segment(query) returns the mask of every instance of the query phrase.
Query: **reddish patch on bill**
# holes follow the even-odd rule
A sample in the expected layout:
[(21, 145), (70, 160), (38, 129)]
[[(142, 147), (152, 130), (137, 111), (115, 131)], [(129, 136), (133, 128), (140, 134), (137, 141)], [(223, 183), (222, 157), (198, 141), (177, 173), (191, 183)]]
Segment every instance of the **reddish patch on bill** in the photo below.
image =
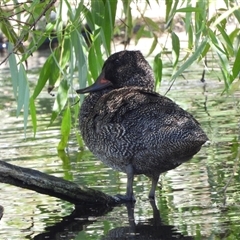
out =
[(105, 84), (109, 83), (109, 80), (105, 79), (106, 78), (101, 78), (99, 82), (101, 84)]

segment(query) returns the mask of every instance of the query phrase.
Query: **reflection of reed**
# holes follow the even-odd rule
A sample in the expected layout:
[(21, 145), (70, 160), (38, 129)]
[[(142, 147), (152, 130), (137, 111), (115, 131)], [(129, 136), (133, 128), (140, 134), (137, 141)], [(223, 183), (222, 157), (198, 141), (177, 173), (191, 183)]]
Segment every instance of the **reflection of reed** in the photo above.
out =
[(174, 226), (169, 225), (165, 225), (162, 223), (159, 211), (156, 206), (155, 201), (150, 201), (153, 211), (153, 218), (138, 222), (136, 225), (134, 215), (134, 204), (126, 204), (127, 210), (128, 212), (129, 226), (122, 227), (118, 227), (109, 231), (107, 235), (102, 238), (102, 240), (126, 239), (147, 240), (176, 239), (189, 240), (194, 238), (190, 236), (184, 236), (176, 230)]
[(2, 217), (3, 215), (4, 209), (0, 204), (0, 221)]

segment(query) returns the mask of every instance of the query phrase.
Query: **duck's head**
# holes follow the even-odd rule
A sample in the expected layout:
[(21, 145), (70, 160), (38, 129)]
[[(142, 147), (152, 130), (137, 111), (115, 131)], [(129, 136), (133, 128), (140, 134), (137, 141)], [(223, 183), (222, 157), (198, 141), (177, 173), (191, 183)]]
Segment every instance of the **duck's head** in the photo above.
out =
[(154, 89), (154, 77), (152, 69), (148, 63), (145, 59), (140, 51), (128, 51), (124, 50), (126, 51), (121, 51), (111, 55), (105, 62), (103, 66), (102, 71), (98, 78), (96, 80), (94, 84), (86, 88), (77, 90), (76, 93), (85, 93), (98, 91), (106, 88), (110, 86), (115, 89), (120, 88), (127, 86), (136, 86), (143, 87), (150, 90)]

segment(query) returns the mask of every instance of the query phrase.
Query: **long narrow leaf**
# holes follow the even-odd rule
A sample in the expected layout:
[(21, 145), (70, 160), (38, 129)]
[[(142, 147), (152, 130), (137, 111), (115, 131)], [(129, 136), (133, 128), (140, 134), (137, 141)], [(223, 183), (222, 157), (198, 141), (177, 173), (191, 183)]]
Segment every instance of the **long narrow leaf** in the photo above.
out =
[(28, 122), (29, 108), (29, 97), (30, 97), (28, 85), (26, 85), (25, 91), (24, 106), (24, 128), (25, 138), (26, 136), (27, 126)]
[(180, 51), (180, 42), (178, 37), (173, 31), (172, 34), (172, 52), (173, 64), (173, 68), (175, 69), (177, 65), (179, 57)]
[(33, 97), (32, 96), (29, 100), (29, 105), (31, 117), (33, 131), (34, 133), (34, 137), (35, 137), (37, 129), (37, 122), (36, 109)]
[(144, 20), (149, 28), (150, 28), (151, 31), (160, 31), (160, 29), (159, 24), (158, 24), (154, 21), (151, 19), (147, 17), (144, 17)]
[(162, 78), (162, 64), (161, 55), (160, 53), (156, 55), (154, 59), (153, 65), (153, 69), (155, 77), (155, 89), (157, 90), (161, 82)]
[(225, 84), (225, 90), (223, 91), (228, 91), (229, 87), (233, 80), (233, 78), (231, 74), (231, 68), (229, 62), (229, 61), (226, 54), (222, 54), (222, 52), (219, 48), (219, 47), (214, 44), (213, 42), (209, 42), (211, 46), (211, 49), (217, 54), (220, 61), (220, 67)]
[(92, 31), (95, 29), (94, 17), (93, 16), (92, 11), (91, 11), (83, 5), (82, 7), (84, 16), (85, 16), (88, 26)]
[(67, 36), (68, 37), (64, 37), (63, 41), (63, 45), (61, 51), (60, 61), (59, 62), (61, 63), (59, 64), (62, 69), (65, 68), (65, 67), (69, 62), (71, 52), (70, 47), (71, 45), (69, 37)]
[(91, 1), (91, 9), (92, 17), (94, 24), (99, 25), (97, 26), (102, 26), (103, 24), (104, 18), (104, 14), (105, 10), (104, 1), (97, 1), (99, 0), (95, 1), (93, 1), (95, 0)]
[(20, 63), (19, 72), (19, 76), (18, 80), (19, 80), (18, 86), (18, 90), (17, 107), (17, 116), (19, 116), (21, 110), (24, 104), (25, 100), (25, 96), (27, 85), (26, 77), (26, 73), (22, 63)]
[(96, 65), (97, 65), (96, 62), (96, 54), (94, 45), (90, 48), (88, 58), (89, 69), (92, 75), (93, 79), (96, 79), (98, 75), (99, 71), (98, 73), (98, 69)]
[(178, 9), (174, 12), (191, 12), (189, 13), (196, 12), (202, 12), (202, 9), (197, 7), (188, 7), (190, 6), (187, 7)]
[(226, 44), (227, 49), (230, 55), (233, 56), (234, 52), (232, 43), (228, 35), (224, 29), (219, 25), (217, 25), (217, 27), (220, 32), (222, 37)]
[(68, 81), (66, 80), (62, 80), (58, 88), (58, 91), (54, 104), (51, 119), (50, 124), (54, 123), (53, 122), (59, 114), (64, 108), (67, 102), (68, 98), (68, 92), (69, 88)]
[(144, 31), (145, 25), (142, 25), (138, 30), (135, 36), (135, 45), (137, 45), (139, 40), (142, 36)]
[(212, 44), (214, 44), (214, 46), (219, 50), (217, 51), (222, 52), (223, 55), (227, 55), (223, 47), (222, 48), (222, 44), (219, 40), (214, 32), (210, 29), (208, 29), (209, 36)]
[(213, 28), (214, 28), (220, 23), (224, 20), (228, 18), (231, 14), (237, 10), (239, 10), (240, 8), (240, 6), (238, 5), (236, 6), (235, 6), (226, 11), (217, 18), (213, 24)]
[(64, 149), (67, 145), (71, 129), (71, 113), (69, 105), (64, 112), (64, 113), (61, 126), (61, 139), (58, 145), (57, 149), (60, 150), (64, 150)]
[(172, 6), (173, 1), (171, 0), (169, 1), (165, 1), (166, 7), (166, 23), (168, 20), (171, 12)]
[[(95, 56), (95, 68), (99, 69), (98, 70), (99, 73), (103, 65), (105, 56), (103, 56), (102, 51), (101, 49), (102, 45), (100, 34), (100, 29), (99, 29), (95, 31), (94, 35), (94, 39), (93, 43), (96, 55)], [(92, 60), (93, 62), (93, 59)]]
[(73, 56), (77, 61), (77, 68), (78, 72), (79, 86), (82, 88), (86, 87), (87, 80), (88, 66), (86, 56), (84, 52), (84, 42), (81, 35), (76, 31), (73, 31), (71, 35), (72, 44), (74, 49), (74, 53), (73, 51), (72, 54), (75, 53), (75, 56)]
[[(16, 55), (12, 53), (9, 57), (8, 60), (9, 60), (9, 64), (11, 76), (11, 80), (13, 88), (13, 91), (15, 99), (17, 99), (18, 81), (19, 83), (18, 76), (18, 69), (16, 60), (15, 56)], [(9, 41), (8, 48), (8, 52), (11, 52), (13, 48), (13, 46)]]
[[(179, 1), (174, 1), (170, 0), (172, 1), (166, 1), (167, 6), (166, 11), (166, 28), (165, 26), (166, 30), (171, 24), (175, 14), (176, 14), (176, 11)], [(172, 3), (174, 2), (174, 4), (172, 7)]]
[[(190, 11), (191, 12), (186, 12), (184, 22), (185, 20), (185, 25), (186, 33), (187, 33), (189, 37), (189, 39), (192, 34), (193, 30), (191, 26), (192, 18), (192, 12)], [(191, 2), (189, 3), (188, 1), (187, 6), (188, 8), (191, 7)], [(189, 45), (191, 45), (190, 43)]]
[(185, 70), (195, 61), (199, 58), (198, 57), (202, 54), (202, 52), (206, 45), (208, 41), (208, 40), (206, 37), (201, 43), (194, 53), (188, 58), (188, 59), (178, 70), (172, 77), (172, 80), (176, 79), (179, 75), (181, 75), (184, 71)]
[(102, 23), (103, 35), (102, 35), (105, 47), (105, 49), (108, 55), (111, 53), (111, 43), (113, 32), (114, 29), (113, 29), (115, 21), (116, 12), (117, 0), (113, 0), (109, 1), (105, 1), (105, 8), (104, 19)]
[(236, 18), (238, 21), (239, 24), (240, 22), (240, 14), (239, 10), (235, 10), (233, 13)]
[(231, 42), (232, 44), (238, 35), (240, 31), (240, 29), (238, 28), (235, 29), (228, 35)]
[(199, 61), (205, 57), (209, 51), (210, 47), (210, 45), (211, 44), (207, 43), (202, 52), (201, 56), (199, 57)]
[(192, 49), (193, 47), (193, 38), (194, 40), (193, 34), (193, 30), (191, 26), (189, 25), (187, 33), (188, 35), (188, 49)]
[(147, 56), (151, 55), (153, 51), (154, 51), (156, 47), (158, 42), (158, 38), (156, 34), (153, 34), (153, 38), (154, 36), (152, 44), (148, 53)]
[(130, 4), (131, 4), (131, 0), (122, 0), (123, 7), (124, 13), (126, 17), (126, 21), (125, 30), (126, 34), (125, 35), (125, 40), (128, 40), (126, 39), (131, 38), (133, 26), (132, 21), (132, 14)]
[(47, 60), (44, 64), (40, 72), (38, 81), (32, 96), (35, 100), (38, 95), (39, 95), (43, 88), (46, 84), (47, 80), (48, 80), (50, 75), (52, 74), (53, 68), (53, 66), (54, 60), (52, 56), (53, 55), (49, 56)]
[(239, 75), (240, 69), (240, 47), (237, 52), (235, 60), (233, 66), (232, 70), (232, 74), (234, 79)]
[[(75, 104), (73, 107), (74, 113), (74, 129), (76, 129), (75, 133), (77, 141), (79, 146), (82, 147), (84, 146), (84, 143), (81, 136), (80, 135), (78, 128), (79, 126), (79, 118), (78, 120), (80, 106), (79, 104)], [(78, 99), (78, 98), (76, 96), (75, 101), (76, 103)]]
[(19, 72), (19, 84), (17, 106), (17, 116), (19, 115), (22, 108), (23, 107), (24, 126), (24, 131), (26, 137), (27, 124), (28, 122), (29, 99), (29, 88), (27, 80), (26, 72), (24, 67), (22, 63), (20, 63)]

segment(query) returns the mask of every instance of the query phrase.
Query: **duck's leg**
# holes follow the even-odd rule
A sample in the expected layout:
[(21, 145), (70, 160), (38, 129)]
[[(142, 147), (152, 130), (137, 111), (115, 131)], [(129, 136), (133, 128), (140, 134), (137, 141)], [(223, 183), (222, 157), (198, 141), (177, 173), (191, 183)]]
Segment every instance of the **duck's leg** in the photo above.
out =
[(159, 174), (158, 176), (153, 176), (151, 177), (152, 181), (151, 189), (149, 193), (149, 197), (150, 199), (154, 199), (155, 197), (155, 192), (159, 178)]
[(133, 193), (133, 185), (134, 175), (134, 171), (132, 165), (133, 164), (129, 164), (126, 169), (127, 169), (127, 184), (126, 195), (128, 199), (131, 199), (135, 201), (135, 199)]
[(135, 198), (133, 192), (133, 184), (134, 176), (134, 172), (132, 164), (128, 164), (126, 168), (127, 178), (127, 184), (126, 195), (123, 195), (117, 194), (116, 197), (119, 198), (120, 201), (125, 201), (123, 202), (127, 201), (129, 202), (130, 201), (135, 202)]

